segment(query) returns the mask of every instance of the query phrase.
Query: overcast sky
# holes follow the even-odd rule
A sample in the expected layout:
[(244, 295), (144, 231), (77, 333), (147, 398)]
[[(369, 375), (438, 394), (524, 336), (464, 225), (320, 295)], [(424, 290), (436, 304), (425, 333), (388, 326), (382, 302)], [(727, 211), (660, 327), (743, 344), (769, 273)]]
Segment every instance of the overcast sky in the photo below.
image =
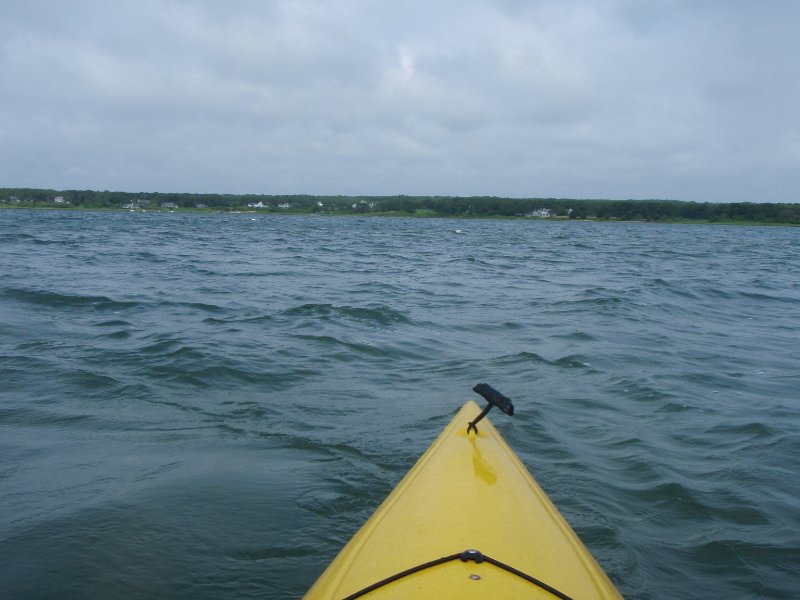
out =
[(0, 186), (162, 192), (460, 195), (592, 198), (665, 198), (702, 201), (800, 202), (800, 0), (673, 0), (437, 0), (390, 2), (374, 0), (0, 0)]

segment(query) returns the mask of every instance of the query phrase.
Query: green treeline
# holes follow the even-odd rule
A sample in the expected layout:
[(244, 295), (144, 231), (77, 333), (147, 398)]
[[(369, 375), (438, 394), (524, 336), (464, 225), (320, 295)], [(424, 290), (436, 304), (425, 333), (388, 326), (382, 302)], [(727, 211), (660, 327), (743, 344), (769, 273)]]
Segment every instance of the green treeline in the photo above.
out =
[(102, 209), (153, 210), (176, 209), (275, 212), (338, 214), (357, 214), (361, 213), (455, 217), (521, 217), (575, 219), (626, 220), (660, 222), (698, 221), (703, 222), (748, 222), (786, 224), (800, 224), (800, 204), (754, 203), (702, 203), (667, 200), (590, 200), (555, 198), (524, 198), (421, 196), (327, 196), (305, 195), (254, 195), (166, 193), (142, 193), (99, 191), (0, 188), (0, 206), (20, 206)]

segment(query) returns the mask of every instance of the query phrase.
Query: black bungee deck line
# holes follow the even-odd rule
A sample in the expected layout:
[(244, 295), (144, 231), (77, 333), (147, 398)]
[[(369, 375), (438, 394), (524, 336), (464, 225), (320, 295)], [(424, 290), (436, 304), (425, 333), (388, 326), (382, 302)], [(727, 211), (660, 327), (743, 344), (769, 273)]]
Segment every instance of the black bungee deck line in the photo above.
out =
[(389, 584), (411, 575), (430, 568), (456, 560), (464, 562), (473, 561), (478, 564), (486, 562), (517, 576), (552, 594), (561, 600), (573, 600), (571, 597), (544, 582), (513, 567), (486, 555), (475, 549), (467, 549), (462, 552), (449, 555), (424, 563), (397, 573), (379, 581), (343, 598), (342, 600), (355, 600)]

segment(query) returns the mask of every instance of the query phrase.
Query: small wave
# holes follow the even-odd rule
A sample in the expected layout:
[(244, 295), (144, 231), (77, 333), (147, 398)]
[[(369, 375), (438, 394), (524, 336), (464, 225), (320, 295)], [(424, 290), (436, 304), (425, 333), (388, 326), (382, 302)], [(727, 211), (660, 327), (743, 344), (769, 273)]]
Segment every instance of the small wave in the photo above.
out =
[[(148, 367), (148, 375), (179, 385), (187, 385), (195, 388), (208, 389), (239, 389), (247, 386), (274, 391), (287, 389), (301, 381), (319, 375), (319, 371), (307, 367), (267, 369), (257, 364), (211, 364), (209, 359), (192, 350), (181, 351), (180, 358), (165, 358), (162, 364)], [(197, 354), (201, 357), (194, 360), (184, 360), (189, 355)]]
[[(615, 395), (622, 396), (637, 400), (653, 402), (658, 401), (668, 402), (674, 399), (675, 395), (649, 385), (631, 377), (610, 377), (611, 388)], [(633, 357), (630, 364), (635, 364)]]
[(125, 339), (131, 337), (131, 332), (124, 330), (119, 330), (113, 331), (98, 336), (99, 338), (114, 339), (118, 340)]
[(312, 303), (288, 309), (282, 312), (283, 316), (300, 317), (312, 317), (327, 321), (343, 319), (368, 324), (384, 326), (400, 323), (410, 323), (411, 321), (400, 311), (383, 306), (375, 308), (366, 307), (338, 306), (331, 304), (316, 304)]
[(718, 300), (728, 300), (733, 298), (733, 293), (719, 288), (706, 286), (698, 289), (697, 291), (706, 297)]
[(134, 252), (129, 255), (130, 258), (140, 260), (147, 262), (156, 263), (162, 263), (167, 262), (171, 260), (168, 256), (164, 255), (157, 254), (150, 251), (142, 250)]
[(536, 353), (525, 351), (514, 354), (497, 357), (492, 360), (493, 364), (501, 366), (508, 366), (518, 364), (528, 364), (532, 363), (553, 366), (563, 368), (575, 368), (592, 369), (592, 365), (588, 361), (587, 357), (580, 355), (570, 355), (558, 358), (554, 360), (550, 360)]
[(78, 246), (79, 242), (74, 240), (56, 239), (39, 238), (35, 238), (31, 241), (36, 245), (49, 245), (72, 246)]
[(777, 434), (776, 430), (766, 424), (759, 422), (751, 422), (747, 423), (718, 425), (709, 429), (706, 433), (716, 435), (737, 439), (746, 438), (748, 441), (771, 438)]
[(354, 292), (361, 294), (368, 294), (372, 295), (381, 294), (394, 294), (402, 292), (406, 289), (402, 286), (383, 281), (369, 281), (356, 284), (352, 288)]
[(540, 355), (532, 352), (525, 351), (514, 354), (500, 356), (493, 359), (492, 363), (496, 365), (504, 366), (522, 363), (552, 364), (552, 363)]
[(325, 487), (309, 490), (300, 496), (297, 502), (298, 507), (315, 515), (322, 516), (333, 516), (363, 511), (365, 505), (379, 503), (392, 490), (388, 472), (378, 472), (361, 464), (360, 460), (347, 461), (356, 468), (348, 474), (346, 479), (332, 478), (324, 482)]
[(571, 341), (587, 342), (596, 341), (597, 338), (589, 333), (582, 331), (576, 331), (572, 332), (558, 335), (554, 335), (553, 338), (557, 339), (561, 339)]
[(267, 323), (275, 321), (273, 317), (269, 315), (255, 315), (251, 316), (243, 315), (226, 318), (208, 317), (203, 320), (203, 323), (211, 325), (222, 325), (245, 324), (243, 323), (252, 324)]
[(674, 401), (672, 402), (668, 402), (661, 407), (658, 411), (665, 413), (680, 413), (690, 411), (697, 410), (695, 406), (691, 406), (688, 404)]
[(226, 310), (222, 307), (217, 305), (198, 302), (174, 302), (168, 301), (159, 303), (162, 306), (173, 306), (206, 312), (217, 313), (223, 312)]
[(683, 281), (668, 281), (661, 278), (655, 278), (643, 287), (656, 290), (658, 294), (662, 294), (665, 291), (678, 297), (696, 300), (698, 296), (685, 287)]
[(21, 426), (62, 425), (72, 425), (84, 421), (92, 419), (90, 415), (67, 415), (51, 413), (29, 408), (10, 408), (8, 409), (0, 409), (0, 423), (8, 425)]
[[(702, 565), (706, 574), (714, 574), (729, 585), (730, 592), (726, 593), (725, 597), (774, 598), (791, 598), (797, 596), (797, 562), (798, 554), (796, 543), (790, 546), (775, 542), (736, 538), (729, 535), (691, 546), (684, 551), (687, 560), (693, 565)], [(732, 572), (751, 575), (734, 579), (725, 579)]]
[(101, 321), (103, 322), (94, 323), (94, 327), (125, 327), (133, 325), (128, 321), (121, 319), (110, 319), (112, 320)]
[(228, 556), (234, 560), (243, 561), (259, 561), (275, 559), (282, 560), (289, 558), (306, 558), (320, 555), (320, 549), (313, 547), (289, 546), (273, 546), (275, 547), (255, 548), (240, 550)]
[(570, 368), (593, 368), (588, 358), (582, 355), (576, 354), (574, 355), (570, 355), (559, 358), (551, 363), (556, 366)]
[(64, 294), (55, 292), (13, 288), (2, 291), (3, 295), (9, 298), (31, 304), (57, 308), (84, 307), (89, 307), (101, 310), (119, 310), (133, 308), (139, 306), (139, 302), (118, 301), (106, 296), (93, 296), (74, 294)]
[(711, 513), (711, 508), (699, 500), (696, 493), (682, 484), (675, 482), (669, 482), (654, 486), (648, 485), (628, 490), (628, 493), (646, 502), (654, 508), (669, 509), (680, 514), (682, 519), (694, 519), (700, 521), (708, 520)]
[(204, 277), (217, 277), (225, 274), (218, 271), (202, 267), (194, 266), (190, 268), (191, 272)]
[[(351, 342), (328, 335), (297, 335), (296, 338), (298, 339), (316, 342), (331, 347), (340, 347), (364, 355), (377, 356), (381, 356), (390, 354), (395, 355), (393, 351), (390, 353), (381, 347), (369, 344), (355, 342)], [(338, 359), (342, 359), (341, 355)]]
[(33, 240), (38, 239), (34, 235), (27, 233), (22, 232), (18, 233), (6, 233), (0, 234), (0, 243), (13, 243), (21, 241)]
[(82, 369), (71, 372), (64, 379), (73, 384), (79, 389), (89, 391), (116, 389), (120, 386), (120, 381), (112, 377), (95, 372)]
[[(608, 296), (606, 297), (588, 297), (570, 300), (566, 300), (554, 301), (548, 305), (548, 312), (555, 313), (583, 312), (607, 309), (614, 309), (619, 306), (623, 305), (626, 300), (617, 296)], [(531, 307), (541, 308), (541, 301), (537, 301), (531, 303)]]
[(754, 300), (758, 302), (772, 302), (789, 303), (795, 305), (800, 301), (797, 297), (774, 295), (767, 294), (762, 292), (740, 292), (740, 296), (749, 300)]
[(263, 386), (268, 389), (283, 388), (309, 377), (318, 375), (318, 371), (308, 368), (283, 369), (272, 371), (266, 371), (258, 368), (246, 369), (225, 365), (197, 369), (189, 374), (210, 385), (218, 386), (223, 383), (231, 382), (240, 383), (248, 383)]
[(297, 501), (297, 506), (302, 509), (318, 516), (332, 516), (346, 514), (359, 509), (360, 505), (363, 503), (363, 499), (352, 493), (352, 490), (348, 488), (339, 492), (331, 490), (314, 490), (304, 493)]
[(152, 340), (145, 345), (135, 349), (136, 353), (142, 355), (169, 355), (173, 357), (178, 357), (183, 354), (187, 354), (189, 358), (195, 358), (202, 357), (201, 353), (191, 354), (192, 349), (185, 346), (180, 340), (159, 334), (154, 336), (147, 336)]
[[(489, 267), (493, 266), (491, 262), (472, 256), (468, 256), (465, 260), (476, 265)], [(447, 262), (454, 263), (459, 263), (465, 259), (458, 258), (454, 258)]]

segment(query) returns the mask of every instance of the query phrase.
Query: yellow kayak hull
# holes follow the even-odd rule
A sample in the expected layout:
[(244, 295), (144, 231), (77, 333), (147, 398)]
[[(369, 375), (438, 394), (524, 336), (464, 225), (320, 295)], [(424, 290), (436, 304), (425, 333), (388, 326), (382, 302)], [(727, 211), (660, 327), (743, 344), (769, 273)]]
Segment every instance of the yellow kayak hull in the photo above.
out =
[[(475, 402), (468, 401), (411, 470), (337, 556), (305, 596), (307, 600), (346, 598), (380, 581), (424, 563), (472, 549), (532, 577), (574, 599), (621, 598), (614, 585), (488, 419), (481, 420), (478, 433), (467, 433), (467, 425), (481, 410)], [(424, 598), (478, 598), (485, 599), (534, 598), (555, 598), (552, 592), (489, 562), (463, 561), (456, 559), (404, 576), (362, 596), (369, 600)]]

